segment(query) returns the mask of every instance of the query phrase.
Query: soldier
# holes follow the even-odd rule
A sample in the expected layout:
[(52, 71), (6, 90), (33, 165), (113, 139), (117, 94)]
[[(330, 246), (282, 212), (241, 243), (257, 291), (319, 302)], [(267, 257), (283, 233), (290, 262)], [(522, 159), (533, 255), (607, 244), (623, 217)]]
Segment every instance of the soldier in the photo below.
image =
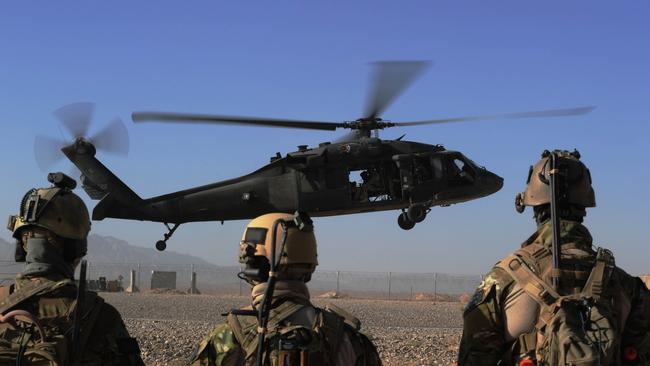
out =
[[(307, 285), (317, 264), (316, 241), (310, 222), (296, 225), (294, 220), (297, 216), (279, 213), (274, 213), (261, 216), (249, 222), (240, 244), (240, 262), (247, 267), (239, 276), (252, 285), (252, 306), (241, 310), (233, 310), (228, 316), (227, 322), (217, 326), (200, 344), (190, 361), (190, 365), (258, 365), (259, 330), (267, 329), (262, 348), (264, 365), (382, 365), (375, 347), (360, 330), (360, 321), (338, 307), (330, 306), (323, 309), (312, 306)], [(259, 310), (265, 307), (264, 299), (270, 284), (269, 275), (277, 280), (269, 303), (271, 310), (266, 327), (259, 327), (257, 315)], [(271, 271), (273, 257), (278, 264), (274, 277)], [(277, 254), (273, 256), (272, 251), (274, 235), (277, 242)]]
[[(556, 151), (552, 152), (545, 151), (537, 164), (530, 168), (526, 191), (516, 196), (516, 210), (523, 213), (525, 206), (532, 206), (538, 229), (517, 251), (498, 262), (486, 276), (464, 310), (464, 324), (458, 359), (458, 366), (507, 365), (529, 366), (536, 365), (650, 365), (650, 294), (639, 278), (631, 276), (615, 265), (612, 253), (605, 249), (592, 247), (592, 238), (586, 227), (582, 225), (587, 207), (596, 207), (589, 169), (581, 162), (579, 152)], [(556, 260), (553, 254), (554, 237), (559, 239), (555, 247), (560, 249)], [(559, 222), (557, 235), (553, 234), (554, 222)]]
[(87, 208), (81, 199), (71, 191), (77, 186), (74, 180), (60, 173), (49, 174), (48, 180), (55, 185), (49, 188), (31, 189), (22, 200), (18, 215), (10, 217), (8, 228), (16, 240), (16, 262), (25, 262), (24, 270), (16, 277), (15, 284), (0, 288), (0, 313), (2, 317), (0, 324), (0, 365), (38, 364), (57, 365), (83, 364), (94, 365), (143, 365), (137, 340), (130, 337), (118, 311), (93, 292), (78, 293), (78, 289), (73, 278), (75, 269), (87, 252), (87, 237), (91, 225)]

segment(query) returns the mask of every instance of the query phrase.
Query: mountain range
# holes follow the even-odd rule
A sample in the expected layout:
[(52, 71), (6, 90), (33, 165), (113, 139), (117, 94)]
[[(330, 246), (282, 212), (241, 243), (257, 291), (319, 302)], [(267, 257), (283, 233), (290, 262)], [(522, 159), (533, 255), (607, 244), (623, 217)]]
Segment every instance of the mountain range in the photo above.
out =
[[(92, 263), (112, 263), (116, 264), (137, 263), (144, 265), (163, 265), (167, 264), (186, 265), (194, 264), (199, 265), (212, 266), (214, 265), (199, 257), (183, 254), (168, 250), (161, 252), (154, 249), (134, 246), (123, 240), (110, 236), (104, 236), (95, 234), (91, 234), (88, 238), (88, 254), (85, 258)], [(0, 238), (0, 261), (14, 261), (14, 244)]]

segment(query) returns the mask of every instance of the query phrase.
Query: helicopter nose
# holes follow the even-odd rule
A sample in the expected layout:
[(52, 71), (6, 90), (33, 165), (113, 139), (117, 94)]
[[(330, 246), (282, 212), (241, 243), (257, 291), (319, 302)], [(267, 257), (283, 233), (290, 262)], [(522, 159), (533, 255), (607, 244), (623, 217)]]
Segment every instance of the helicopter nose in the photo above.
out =
[(498, 192), (503, 186), (504, 180), (503, 178), (491, 172), (487, 172), (487, 179), (489, 187), (488, 189), (490, 194)]
[(482, 175), (481, 179), (482, 183), (482, 190), (483, 196), (490, 195), (499, 191), (503, 186), (503, 178), (489, 171), (485, 170)]

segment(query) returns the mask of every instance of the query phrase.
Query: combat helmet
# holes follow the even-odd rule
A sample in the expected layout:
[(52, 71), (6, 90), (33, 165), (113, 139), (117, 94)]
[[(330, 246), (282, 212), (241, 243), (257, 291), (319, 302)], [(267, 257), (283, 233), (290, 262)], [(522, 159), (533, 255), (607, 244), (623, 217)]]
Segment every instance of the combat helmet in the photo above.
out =
[[(577, 150), (571, 152), (564, 150), (555, 150), (556, 162), (556, 169), (560, 179), (560, 204), (564, 206), (572, 206), (580, 208), (596, 207), (595, 194), (592, 185), (590, 171), (580, 159), (581, 155)], [(550, 178), (551, 170), (551, 152), (546, 150), (542, 153), (542, 157), (535, 165), (530, 167), (525, 191), (517, 194), (515, 200), (515, 205), (518, 212), (523, 212), (526, 206), (537, 207), (550, 204), (551, 200)]]
[(65, 241), (65, 245), (73, 247), (67, 248), (69, 259), (79, 258), (86, 254), (87, 246), (87, 238), (91, 224), (87, 207), (78, 195), (71, 191), (76, 187), (76, 181), (62, 173), (50, 173), (47, 178), (54, 185), (47, 188), (35, 188), (28, 191), (24, 196), (21, 202), (18, 215), (9, 216), (8, 229), (13, 232), (13, 237), (17, 239), (19, 246), (23, 246), (23, 234), (26, 229), (33, 228), (45, 229)]
[[(270, 261), (275, 260), (277, 264), (278, 279), (301, 280), (308, 283), (318, 263), (317, 258), (317, 245), (310, 219), (304, 215), (295, 215), (283, 213), (270, 213), (258, 217), (252, 220), (247, 226), (242, 237), (240, 244), (239, 262), (246, 265), (246, 269), (242, 272), (246, 280), (254, 284), (266, 282), (270, 268)], [(272, 258), (272, 246), (274, 226), (275, 230), (276, 249), (275, 258)]]

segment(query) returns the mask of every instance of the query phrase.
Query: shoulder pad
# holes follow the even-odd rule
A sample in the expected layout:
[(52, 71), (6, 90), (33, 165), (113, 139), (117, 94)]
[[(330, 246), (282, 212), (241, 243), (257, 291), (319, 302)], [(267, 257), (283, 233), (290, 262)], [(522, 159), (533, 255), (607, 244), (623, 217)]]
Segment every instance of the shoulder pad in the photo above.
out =
[(345, 323), (349, 326), (358, 331), (361, 327), (361, 323), (360, 320), (344, 309), (333, 304), (328, 304), (325, 308), (326, 311), (329, 311), (343, 318)]
[(0, 302), (0, 313), (3, 313), (10, 309), (34, 296), (45, 294), (56, 290), (68, 285), (74, 285), (73, 281), (68, 279), (60, 281), (52, 281), (42, 278), (36, 281), (27, 281)]

